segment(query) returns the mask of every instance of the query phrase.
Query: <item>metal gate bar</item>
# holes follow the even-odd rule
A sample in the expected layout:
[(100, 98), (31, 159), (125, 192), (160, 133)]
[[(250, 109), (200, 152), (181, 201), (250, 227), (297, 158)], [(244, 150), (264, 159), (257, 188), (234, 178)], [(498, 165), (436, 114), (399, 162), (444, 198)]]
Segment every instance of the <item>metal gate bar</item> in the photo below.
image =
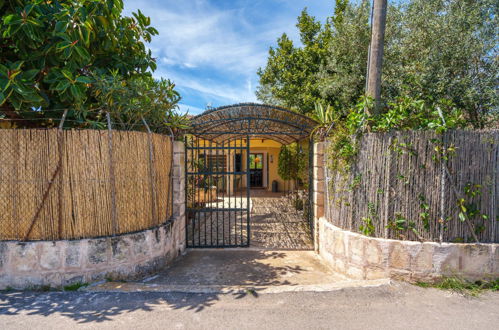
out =
[[(193, 248), (234, 247), (245, 247), (250, 245), (250, 196), (249, 173), (249, 138), (237, 138), (217, 143), (194, 136), (188, 136), (185, 140), (186, 203), (187, 219), (186, 231), (187, 247)], [(246, 167), (243, 171), (243, 155), (246, 159)], [(244, 179), (246, 175), (246, 183), (244, 188)]]

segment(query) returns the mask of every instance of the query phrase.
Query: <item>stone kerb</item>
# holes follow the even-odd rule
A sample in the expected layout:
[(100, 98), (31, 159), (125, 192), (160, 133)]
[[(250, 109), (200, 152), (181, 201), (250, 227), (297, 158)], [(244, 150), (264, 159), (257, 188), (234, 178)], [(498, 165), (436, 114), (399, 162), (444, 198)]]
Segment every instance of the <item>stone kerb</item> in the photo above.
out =
[(432, 281), (443, 276), (458, 276), (472, 280), (499, 277), (499, 244), (469, 244), (402, 241), (387, 239), (373, 238), (343, 230), (333, 225), (323, 217), (319, 220), (320, 254), (333, 270), (355, 279), (372, 279), (389, 278), (405, 280), (410, 282), (425, 281)]

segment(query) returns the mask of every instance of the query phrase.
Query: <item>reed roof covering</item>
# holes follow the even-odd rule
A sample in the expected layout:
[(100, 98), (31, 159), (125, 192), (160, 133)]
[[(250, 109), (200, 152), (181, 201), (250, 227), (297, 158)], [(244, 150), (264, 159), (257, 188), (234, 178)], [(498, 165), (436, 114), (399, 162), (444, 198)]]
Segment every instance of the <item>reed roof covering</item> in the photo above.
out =
[(281, 107), (262, 104), (250, 103), (233, 104), (208, 110), (199, 115), (192, 118), (192, 128), (190, 133), (197, 136), (216, 142), (220, 142), (240, 137), (261, 138), (274, 140), (283, 144), (287, 144), (307, 138), (317, 123), (310, 118), (290, 110)]

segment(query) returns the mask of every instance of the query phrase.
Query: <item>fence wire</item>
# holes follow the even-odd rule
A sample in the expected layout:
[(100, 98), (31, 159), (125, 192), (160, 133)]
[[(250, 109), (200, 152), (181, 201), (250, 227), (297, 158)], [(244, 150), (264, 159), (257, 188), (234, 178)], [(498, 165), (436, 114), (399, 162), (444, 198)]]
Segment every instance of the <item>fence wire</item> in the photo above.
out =
[(0, 240), (52, 240), (107, 236), (142, 230), (160, 225), (169, 220), (172, 214), (172, 195), (171, 178), (173, 144), (170, 136), (146, 132), (109, 130), (62, 130), (52, 129), (0, 129)]
[(351, 169), (346, 174), (333, 167), (335, 155), (329, 152), (331, 146), (327, 143), (325, 149), (327, 200), (326, 215), (329, 221), (341, 228), (375, 237), (421, 241), (454, 242), (499, 242), (499, 178), (499, 134), (498, 130), (484, 131), (463, 131), (457, 130), (439, 134), (428, 132), (406, 132), (365, 134), (359, 142), (359, 150)]

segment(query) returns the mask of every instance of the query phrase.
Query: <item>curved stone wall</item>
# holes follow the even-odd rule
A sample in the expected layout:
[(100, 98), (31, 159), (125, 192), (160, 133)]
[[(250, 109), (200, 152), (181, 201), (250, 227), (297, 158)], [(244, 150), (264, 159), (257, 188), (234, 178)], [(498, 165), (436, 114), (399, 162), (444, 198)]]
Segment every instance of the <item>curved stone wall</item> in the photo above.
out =
[(129, 279), (153, 272), (164, 266), (175, 258), (184, 249), (176, 242), (173, 223), (169, 223), (157, 228), (140, 232), (112, 237), (66, 241), (34, 241), (25, 243), (13, 241), (5, 241), (0, 243), (0, 289), (11, 288), (36, 288), (42, 286), (61, 287), (75, 283), (86, 283), (108, 278), (117, 279)]
[(109, 237), (74, 240), (40, 241), (21, 242), (17, 241), (0, 241), (0, 289), (13, 288), (26, 289), (44, 286), (61, 287), (76, 283), (86, 283), (109, 278), (116, 280), (123, 279), (132, 279), (158, 270), (166, 265), (185, 250), (185, 201), (184, 148), (182, 142), (174, 142), (173, 185), (174, 197), (173, 216), (170, 221), (156, 228)]
[(499, 244), (473, 244), (420, 242), (373, 238), (343, 230), (330, 223), (322, 216), (318, 221), (318, 246), (320, 255), (330, 266), (334, 270), (355, 279), (374, 279), (387, 278), (400, 279), (413, 282), (420, 281), (432, 281), (443, 276), (458, 276), (472, 280), (499, 277)]

